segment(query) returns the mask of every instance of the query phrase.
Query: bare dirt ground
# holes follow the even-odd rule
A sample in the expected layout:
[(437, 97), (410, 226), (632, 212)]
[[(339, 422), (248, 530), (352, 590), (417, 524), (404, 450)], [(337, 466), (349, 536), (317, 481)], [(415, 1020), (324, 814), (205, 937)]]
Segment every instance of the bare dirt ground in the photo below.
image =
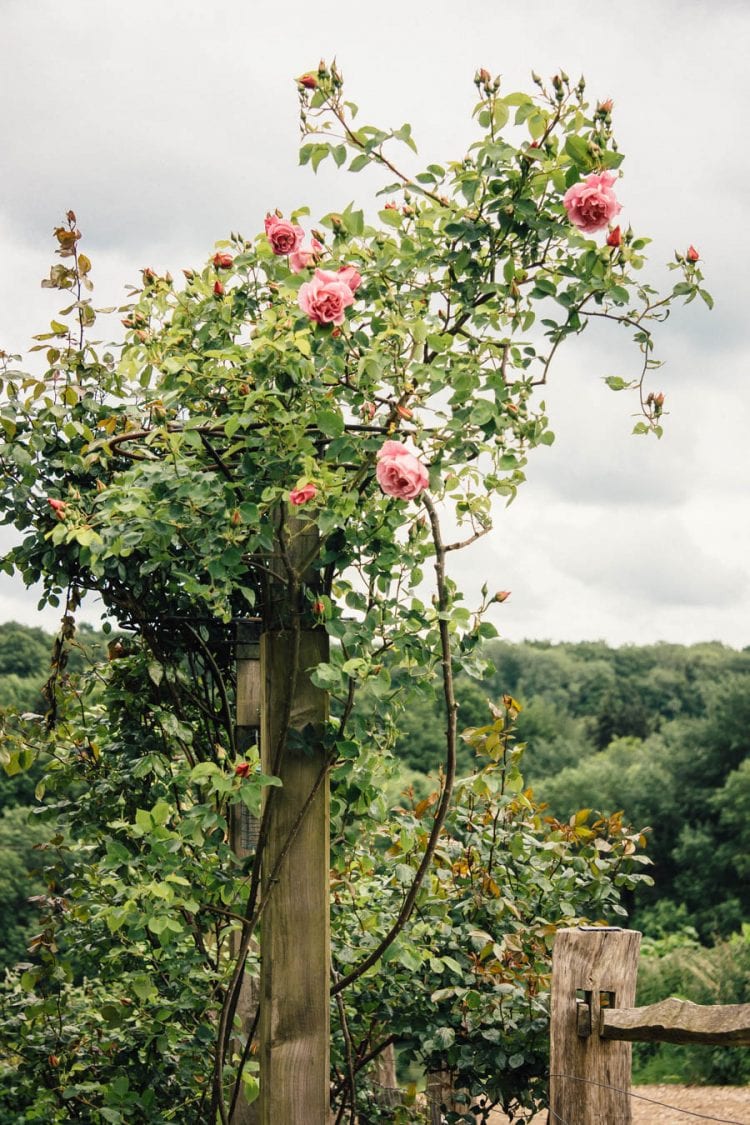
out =
[[(727, 1122), (750, 1125), (750, 1087), (708, 1087), (668, 1085), (634, 1086), (632, 1104), (634, 1125), (697, 1125), (701, 1122)], [(532, 1118), (530, 1125), (546, 1125), (547, 1117), (546, 1112)], [(493, 1125), (504, 1125), (509, 1120), (502, 1115), (498, 1115)], [(579, 1125), (574, 1120), (566, 1125)]]

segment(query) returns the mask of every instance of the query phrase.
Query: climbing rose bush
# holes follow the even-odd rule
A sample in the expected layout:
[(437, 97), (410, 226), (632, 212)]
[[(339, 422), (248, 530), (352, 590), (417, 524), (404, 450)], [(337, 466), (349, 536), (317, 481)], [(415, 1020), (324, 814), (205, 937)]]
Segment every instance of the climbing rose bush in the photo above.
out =
[[(469, 1003), (470, 983), (491, 956), (524, 994), (523, 934), (499, 952), (450, 943), (451, 882), (474, 903), (472, 841), (481, 801), (487, 908), (513, 927), (515, 890), (491, 833), (511, 795), (526, 816), (519, 771), (482, 774), (454, 826), (457, 722), (452, 669), (483, 676), (482, 640), (495, 635), (507, 590), (466, 605), (450, 574), (452, 559), (491, 531), (495, 502), (513, 500), (524, 482), (527, 457), (555, 440), (543, 395), (562, 344), (574, 344), (592, 316), (633, 333), (633, 377), (606, 376), (612, 390), (634, 392), (637, 434), (662, 434), (664, 394), (649, 383), (657, 367), (652, 329), (678, 301), (710, 300), (693, 247), (670, 263), (676, 282), (661, 293), (643, 280), (645, 238), (623, 221), (619, 241), (591, 238), (620, 212), (614, 188), (623, 159), (612, 134), (610, 103), (589, 107), (583, 81), (535, 79), (534, 92), (507, 91), (484, 68), (477, 73), (474, 133), (464, 154), (406, 172), (398, 148), (417, 149), (409, 124), (388, 128), (362, 123), (336, 67), (323, 64), (297, 81), (303, 136), (300, 161), (380, 173), (379, 193), (363, 208), (349, 203), (308, 224), (307, 209), (247, 217), (248, 236), (234, 232), (178, 279), (147, 266), (121, 311), (125, 337), (114, 343), (90, 292), (92, 268), (73, 211), (55, 231), (57, 257), (43, 285), (59, 292), (62, 311), (36, 339), (41, 370), (30, 374), (12, 354), (0, 353), (0, 510), (19, 537), (1, 568), (41, 587), (41, 603), (62, 610), (43, 723), (1, 715), (0, 756), (10, 774), (37, 766), (40, 820), (48, 822), (51, 895), (29, 963), (9, 981), (0, 1032), (15, 1044), (0, 1080), (13, 1120), (227, 1121), (237, 1090), (258, 1093), (256, 1052), (239, 1053), (231, 1019), (238, 997), (237, 942), (245, 942), (252, 970), (262, 909), (263, 818), (281, 781), (236, 737), (233, 659), (236, 623), (286, 635), (299, 653), (311, 633), (322, 659), (288, 669), (290, 677), (329, 695), (330, 715), (322, 730), (293, 731), (330, 784), (337, 908), (332, 977), (343, 1023), (350, 996), (367, 995), (351, 1025), (355, 1036), (336, 1058), (338, 1117), (357, 1099), (349, 1068), (364, 1067), (388, 1037), (389, 1010), (373, 1000), (411, 994), (428, 1063), (457, 1057), (428, 989), (451, 989), (442, 1011), (466, 1011), (466, 1033), (486, 1038), (501, 1059), (517, 1034), (504, 1022), (503, 977), (482, 973), (481, 1012)], [(445, 704), (445, 755), (433, 768), (435, 793), (406, 817), (386, 801), (388, 763), (405, 707), (438, 687)], [(109, 662), (78, 681), (66, 669), (79, 604), (93, 594), (115, 633)], [(570, 873), (555, 863), (533, 903), (544, 915), (544, 937), (586, 909), (585, 896), (568, 901)], [(508, 1103), (543, 1063), (510, 1053), (497, 1083)], [(242, 808), (262, 819), (257, 841), (240, 860), (233, 830)], [(488, 731), (484, 751), (505, 756), (501, 731)], [(587, 425), (597, 426), (596, 388), (586, 401)], [(368, 879), (389, 893), (357, 899)], [(542, 975), (541, 945), (532, 950), (535, 979)], [(313, 543), (302, 565), (294, 559), (299, 544)]]

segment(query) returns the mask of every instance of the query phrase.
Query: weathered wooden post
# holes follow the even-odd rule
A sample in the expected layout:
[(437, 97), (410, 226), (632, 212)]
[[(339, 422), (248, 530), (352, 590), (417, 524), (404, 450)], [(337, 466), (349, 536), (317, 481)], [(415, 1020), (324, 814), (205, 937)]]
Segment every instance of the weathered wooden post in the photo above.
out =
[(570, 1125), (630, 1125), (632, 1120), (630, 1092), (632, 1050), (629, 1043), (603, 1039), (600, 1035), (601, 1013), (606, 1009), (631, 1007), (635, 999), (640, 933), (612, 927), (581, 927), (577, 929), (561, 929), (556, 935), (553, 956), (551, 1006), (550, 1123)]
[[(281, 619), (261, 636), (261, 751), (264, 772), (281, 777), (283, 787), (268, 792), (267, 834), (262, 858), (263, 893), (272, 890), (261, 924), (261, 995), (260, 1028), (261, 1078), (260, 1125), (329, 1125), (329, 977), (330, 955), (329, 900), (329, 788), (321, 728), (327, 716), (327, 693), (313, 686), (307, 670), (328, 658), (328, 639), (324, 629), (298, 628), (304, 603), (282, 607)], [(309, 566), (317, 556), (317, 533), (314, 525), (295, 519), (287, 521), (275, 566), (291, 568), (303, 582), (315, 580)]]
[[(245, 753), (259, 744), (260, 734), (261, 683), (260, 674), (260, 619), (243, 619), (236, 622), (235, 645), (236, 689), (236, 711), (235, 742), (238, 753)], [(258, 820), (243, 803), (233, 805), (230, 820), (231, 845), (238, 858), (243, 859), (254, 853), (258, 834)], [(245, 1036), (250, 1031), (258, 1005), (259, 981), (246, 973), (242, 982), (236, 1013)], [(247, 1104), (241, 1087), (231, 1118), (231, 1125), (259, 1125), (259, 1106), (257, 1101)], [(240, 934), (235, 935), (233, 954), (237, 956)], [(238, 1043), (237, 1050), (241, 1051), (243, 1045)]]

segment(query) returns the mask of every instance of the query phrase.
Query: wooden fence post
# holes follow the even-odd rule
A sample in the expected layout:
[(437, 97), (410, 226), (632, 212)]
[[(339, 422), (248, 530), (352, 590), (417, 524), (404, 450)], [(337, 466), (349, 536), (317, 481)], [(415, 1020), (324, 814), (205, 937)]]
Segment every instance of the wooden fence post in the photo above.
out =
[[(236, 681), (236, 711), (235, 740), (238, 753), (245, 753), (260, 742), (261, 681), (260, 676), (260, 623), (258, 619), (243, 619), (236, 621), (235, 647)], [(257, 842), (258, 822), (243, 803), (232, 806), (230, 821), (231, 847), (240, 860), (254, 853)], [(245, 972), (236, 1009), (244, 1036), (249, 1033), (258, 1006), (259, 980)], [(257, 1101), (248, 1104), (241, 1088), (231, 1119), (231, 1125), (259, 1125), (259, 1106)], [(240, 939), (239, 931), (234, 935), (233, 954), (237, 955)], [(240, 1054), (244, 1044), (237, 1042), (235, 1047)]]
[(550, 1118), (550, 1125), (630, 1125), (632, 1120), (630, 1092), (631, 1074), (631, 1047), (629, 1043), (602, 1039), (599, 1034), (600, 1014), (605, 1009), (632, 1007), (635, 997), (640, 933), (612, 927), (581, 927), (558, 931), (554, 943), (551, 1001)]
[[(272, 628), (261, 636), (261, 750), (264, 773), (279, 775), (283, 784), (269, 795), (268, 831), (262, 859), (263, 893), (272, 890), (261, 924), (261, 1005), (260, 1009), (261, 1125), (329, 1125), (329, 1008), (330, 1002), (329, 841), (330, 825), (328, 780), (324, 747), (320, 734), (327, 715), (327, 693), (312, 685), (306, 670), (328, 659), (328, 639), (324, 629), (286, 629)], [(316, 540), (309, 524), (289, 520), (283, 562), (301, 570), (314, 557)], [(290, 832), (297, 829), (291, 847), (287, 847)], [(304, 747), (297, 733), (305, 730)]]

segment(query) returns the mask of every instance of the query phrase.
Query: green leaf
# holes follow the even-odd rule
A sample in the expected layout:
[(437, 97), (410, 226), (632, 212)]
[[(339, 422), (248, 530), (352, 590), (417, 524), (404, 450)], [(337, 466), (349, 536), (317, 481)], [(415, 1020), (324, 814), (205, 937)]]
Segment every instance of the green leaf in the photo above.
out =
[(583, 170), (588, 171), (592, 169), (594, 165), (594, 161), (590, 152), (588, 142), (578, 135), (572, 134), (567, 137), (564, 148), (566, 153), (577, 167)]
[(314, 417), (315, 425), (326, 437), (333, 438), (340, 436), (343, 432), (345, 427), (344, 419), (342, 415), (339, 411), (332, 409), (325, 408), (317, 411)]

